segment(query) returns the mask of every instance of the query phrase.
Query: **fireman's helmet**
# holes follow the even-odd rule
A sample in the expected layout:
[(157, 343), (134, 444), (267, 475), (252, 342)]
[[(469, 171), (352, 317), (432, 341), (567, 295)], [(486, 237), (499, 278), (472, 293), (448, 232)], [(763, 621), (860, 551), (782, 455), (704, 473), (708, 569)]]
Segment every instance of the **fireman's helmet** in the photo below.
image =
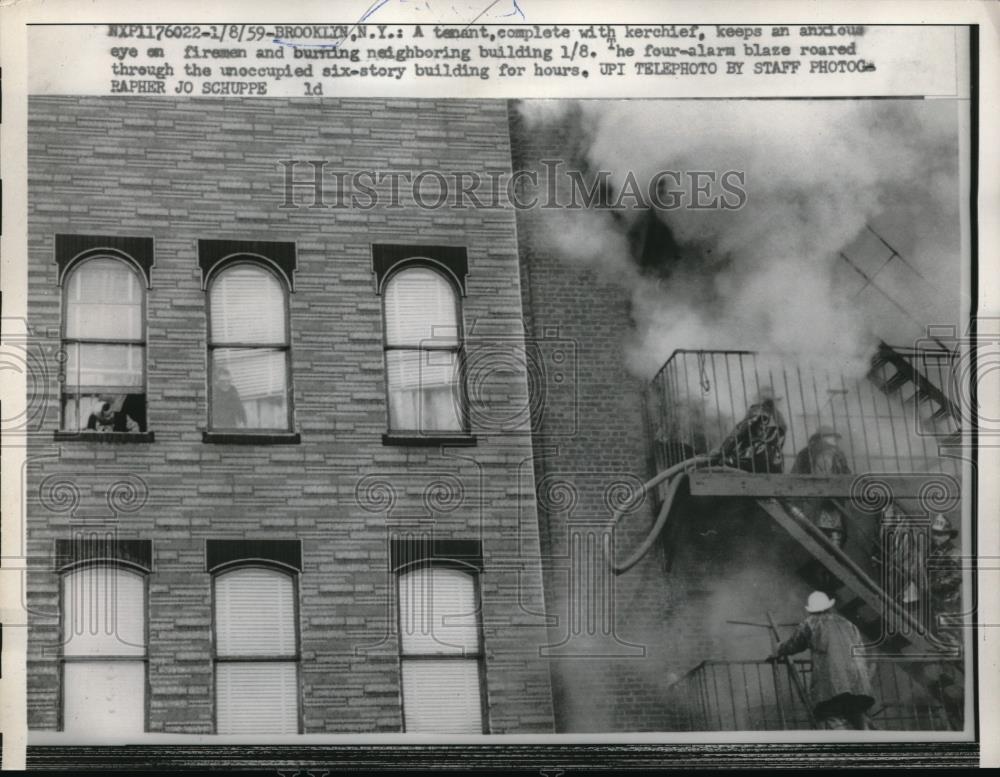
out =
[(824, 593), (820, 591), (815, 591), (809, 595), (805, 608), (808, 613), (818, 613), (826, 611), (834, 607), (835, 603), (835, 599), (831, 599)]
[(932, 533), (947, 533), (950, 537), (954, 537), (959, 533), (952, 526), (948, 517), (943, 514), (937, 514), (933, 520), (930, 529)]
[(773, 402), (781, 401), (784, 397), (777, 396), (772, 386), (768, 385), (760, 386), (754, 402), (760, 404), (769, 400)]
[(843, 436), (831, 426), (827, 425), (821, 425), (813, 434), (809, 439), (814, 440), (828, 437), (832, 437), (840, 440)]

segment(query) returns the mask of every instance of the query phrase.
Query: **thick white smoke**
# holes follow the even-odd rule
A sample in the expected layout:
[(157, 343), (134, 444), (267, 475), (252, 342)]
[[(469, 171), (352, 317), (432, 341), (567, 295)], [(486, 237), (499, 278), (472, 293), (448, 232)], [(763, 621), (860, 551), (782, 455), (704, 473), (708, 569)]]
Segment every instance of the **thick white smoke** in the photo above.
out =
[[(877, 340), (910, 346), (928, 324), (957, 324), (960, 269), (957, 106), (951, 101), (727, 101), (543, 101), (522, 103), (522, 114), (529, 124), (576, 123), (591, 169), (610, 171), (613, 189), (630, 173), (643, 185), (660, 170), (745, 173), (746, 204), (741, 210), (675, 210), (658, 212), (678, 243), (680, 255), (661, 259), (667, 272), (640, 274), (623, 237), (623, 219), (612, 219), (605, 213), (561, 214), (566, 221), (548, 232), (555, 251), (566, 260), (601, 266), (630, 289), (636, 330), (628, 351), (631, 370), (643, 378), (655, 372), (676, 348), (749, 349), (840, 361), (847, 372), (860, 375)], [(867, 226), (874, 224), (903, 256), (882, 267), (891, 252), (872, 237)], [(851, 255), (882, 291), (868, 284), (839, 257), (841, 252)], [(883, 292), (908, 311), (903, 314)]]

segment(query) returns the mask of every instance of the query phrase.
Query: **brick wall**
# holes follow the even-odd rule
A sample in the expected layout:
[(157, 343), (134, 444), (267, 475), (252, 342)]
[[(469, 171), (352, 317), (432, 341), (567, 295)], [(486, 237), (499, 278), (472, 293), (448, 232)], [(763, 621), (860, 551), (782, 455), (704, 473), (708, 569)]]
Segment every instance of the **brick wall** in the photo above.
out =
[[(553, 651), (552, 682), (558, 731), (658, 731), (676, 727), (675, 712), (663, 704), (665, 686), (704, 659), (764, 658), (770, 648), (766, 631), (727, 625), (726, 619), (761, 621), (769, 609), (785, 622), (798, 619), (807, 589), (781, 561), (789, 539), (753, 509), (738, 503), (690, 502), (682, 506), (677, 523), (685, 529), (668, 541), (675, 550), (668, 573), (665, 542), (659, 542), (629, 573), (613, 578), (597, 554), (587, 551), (586, 538), (602, 535), (621, 487), (642, 482), (653, 474), (642, 411), (642, 382), (628, 374), (624, 354), (630, 331), (630, 292), (610, 274), (556, 252), (547, 237), (567, 228), (564, 211), (534, 208), (517, 211), (525, 320), (531, 337), (559, 336), (575, 345), (577, 366), (574, 405), (548, 408), (535, 435), (535, 471), (538, 488), (548, 613), (558, 621), (550, 629), (550, 643), (562, 645)], [(527, 125), (515, 106), (510, 111), (514, 166), (540, 172), (540, 197), (546, 181), (540, 159), (565, 159), (569, 169), (585, 170), (585, 133), (572, 110), (564, 121), (541, 126)], [(653, 523), (653, 503), (647, 502), (622, 522), (616, 537), (620, 559), (644, 537)], [(561, 202), (569, 202), (566, 178), (557, 184)]]
[[(152, 541), (154, 570), (149, 580), (149, 731), (204, 734), (213, 731), (210, 577), (205, 570), (205, 539), (300, 539), (304, 550), (300, 587), (303, 715), (306, 733), (401, 730), (397, 644), (386, 538), (394, 532), (482, 540), (485, 569), (481, 579), (490, 725), (494, 733), (552, 731), (553, 721), (548, 667), (537, 652), (545, 637), (537, 526), (530, 436), (474, 427), (479, 445), (457, 449), (387, 447), (381, 311), (371, 272), (372, 242), (462, 245), (467, 248), (470, 268), (462, 311), (467, 330), (490, 328), (492, 336), (521, 341), (521, 304), (514, 216), (510, 209), (421, 211), (404, 195), (400, 210), (277, 209), (283, 198), (281, 159), (325, 159), (331, 169), (510, 168), (506, 103), (489, 101), (263, 100), (178, 100), (36, 97), (29, 104), (29, 323), (51, 369), (46, 381), (45, 422), (30, 446), (27, 482), (31, 625), (28, 662), (29, 726), (47, 730), (58, 726), (58, 579), (50, 562), (54, 542), (85, 526)], [(58, 422), (59, 287), (53, 254), (55, 233), (149, 236), (155, 238), (155, 263), (148, 298), (148, 416), (155, 443), (53, 442)], [(264, 447), (204, 444), (201, 435), (206, 423), (206, 304), (196, 252), (198, 239), (294, 241), (299, 261), (290, 305), (295, 424), (302, 444)], [(483, 402), (493, 409), (524, 400), (526, 373), (516, 365), (479, 385)], [(142, 501), (109, 507), (107, 493), (130, 476), (141, 480)]]

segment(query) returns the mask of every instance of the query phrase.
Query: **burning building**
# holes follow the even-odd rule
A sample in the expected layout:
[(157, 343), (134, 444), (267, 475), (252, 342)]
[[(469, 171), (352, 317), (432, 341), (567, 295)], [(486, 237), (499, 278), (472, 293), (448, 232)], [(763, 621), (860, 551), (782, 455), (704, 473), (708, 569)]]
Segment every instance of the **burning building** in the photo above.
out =
[[(808, 685), (764, 663), (775, 639), (789, 636), (810, 590), (826, 590), (864, 635), (875, 688), (874, 725), (886, 728), (949, 729), (961, 725), (964, 683), (960, 652), (928, 603), (919, 609), (908, 589), (914, 568), (934, 567), (927, 529), (939, 513), (958, 526), (962, 513), (961, 409), (955, 405), (955, 329), (931, 324), (961, 320), (953, 269), (960, 266), (957, 115), (953, 106), (801, 104), (781, 113), (784, 126), (774, 127), (769, 104), (590, 102), (524, 104), (513, 115), (515, 167), (546, 171), (545, 159), (568, 159), (608, 201), (617, 199), (630, 177), (650, 182), (667, 171), (737, 171), (746, 178), (746, 207), (557, 210), (531, 209), (518, 214), (522, 282), (529, 333), (558, 332), (578, 345), (578, 416), (550, 415), (534, 437), (552, 455), (536, 458), (536, 480), (573, 496), (539, 504), (547, 562), (546, 599), (563, 630), (551, 663), (557, 725), (562, 730), (729, 730), (809, 727)], [(737, 456), (752, 440), (747, 418), (762, 400), (771, 401), (782, 430), (770, 457)], [(809, 467), (811, 453), (822, 438), (838, 449), (838, 468)], [(808, 661), (793, 670), (808, 675)]]
[[(47, 371), (33, 387), (39, 410), (27, 435), (28, 675), (29, 762), (41, 763), (89, 737), (304, 736), (388, 732), (470, 734), (776, 729), (811, 725), (802, 693), (809, 662), (764, 666), (774, 632), (787, 636), (810, 590), (826, 588), (878, 652), (876, 724), (888, 729), (955, 729), (963, 711), (962, 644), (942, 638), (931, 617), (898, 598), (886, 549), (888, 505), (900, 514), (919, 566), (928, 566), (928, 522), (939, 513), (962, 525), (962, 471), (946, 448), (962, 431), (949, 389), (955, 352), (913, 325), (957, 320), (940, 287), (941, 319), (920, 301), (928, 286), (959, 267), (956, 128), (932, 109), (886, 160), (865, 144), (884, 145), (915, 117), (899, 106), (796, 107), (776, 136), (759, 111), (712, 105), (691, 137), (692, 110), (675, 104), (519, 105), (501, 101), (136, 99), (35, 96), (29, 103), (29, 330)], [(424, 208), (411, 199), (383, 208), (286, 207), (288, 161), (315, 160), (359, 170), (545, 171), (552, 158), (571, 161), (608, 192), (621, 191), (616, 170), (746, 170), (747, 207), (735, 210)], [(781, 405), (783, 461), (759, 471), (723, 454), (741, 419), (766, 394)], [(791, 474), (792, 462), (822, 427), (830, 427), (851, 473)], [(817, 526), (820, 511), (835, 515), (847, 540), (838, 546)], [(924, 153), (931, 162), (923, 188), (904, 175)], [(823, 132), (821, 142), (803, 142), (811, 112)], [(893, 227), (920, 216), (901, 246)], [(951, 205), (932, 208), (925, 199), (932, 188)], [(922, 251), (948, 258), (928, 271)]]

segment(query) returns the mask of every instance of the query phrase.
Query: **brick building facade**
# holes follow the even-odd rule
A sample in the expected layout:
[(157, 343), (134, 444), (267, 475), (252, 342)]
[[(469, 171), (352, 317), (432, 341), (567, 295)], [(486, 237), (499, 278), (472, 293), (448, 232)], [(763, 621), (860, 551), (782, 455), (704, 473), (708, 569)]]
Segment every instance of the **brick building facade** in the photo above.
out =
[[(28, 549), (37, 562), (27, 581), (31, 623), (28, 706), (31, 729), (62, 729), (64, 655), (60, 650), (60, 582), (73, 567), (56, 558), (57, 543), (95, 536), (142, 543), (136, 569), (147, 585), (147, 732), (214, 733), (212, 574), (208, 553), (256, 559), (277, 541), (293, 542), (292, 560), (283, 559), (297, 586), (300, 733), (391, 732), (403, 730), (395, 598), (394, 542), (412, 557), (457, 561), (471, 566), (479, 595), (484, 731), (495, 733), (553, 731), (548, 667), (537, 651), (545, 638), (537, 524), (533, 496), (530, 436), (482, 423), (451, 440), (382, 440), (387, 431), (382, 299), (373, 268), (373, 245), (411, 247), (405, 256), (458, 251), (468, 266), (458, 297), (466, 337), (521, 339), (515, 216), (511, 210), (421, 211), (405, 199), (398, 210), (281, 208), (285, 173), (278, 160), (324, 160), (341, 169), (416, 170), (452, 165), (472, 170), (510, 169), (506, 103), (501, 101), (245, 100), (150, 101), (44, 97), (30, 100), (29, 323), (48, 365), (43, 418), (30, 447), (27, 477)], [(209, 394), (206, 274), (212, 246), (198, 241), (229, 241), (228, 251), (256, 255), (294, 245), (287, 275), (289, 396), (294, 421), (286, 433), (234, 439), (207, 434)], [(130, 245), (112, 239), (151, 240), (145, 292), (146, 430), (60, 434), (60, 346), (64, 281), (85, 251), (129, 255)], [(480, 383), (476, 401), (500, 416), (515, 417), (527, 391), (525, 374), (513, 368)], [(86, 563), (113, 551), (89, 549), (94, 541), (64, 547), (71, 560)]]

